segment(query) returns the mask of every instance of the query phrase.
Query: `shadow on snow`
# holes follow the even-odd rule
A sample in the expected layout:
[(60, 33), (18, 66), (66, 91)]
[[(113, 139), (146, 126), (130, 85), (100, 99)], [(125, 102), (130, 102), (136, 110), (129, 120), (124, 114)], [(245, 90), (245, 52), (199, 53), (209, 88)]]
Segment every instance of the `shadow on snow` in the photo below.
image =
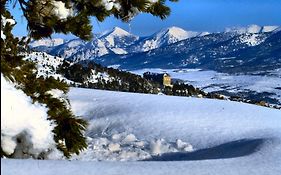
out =
[(264, 143), (265, 139), (241, 139), (243, 140), (239, 140), (226, 143), (210, 148), (198, 150), (193, 152), (186, 152), (166, 153), (158, 156), (154, 156), (151, 158), (143, 160), (145, 161), (190, 161), (197, 160), (218, 159), (222, 159), (240, 157), (249, 155), (257, 151), (261, 146)]

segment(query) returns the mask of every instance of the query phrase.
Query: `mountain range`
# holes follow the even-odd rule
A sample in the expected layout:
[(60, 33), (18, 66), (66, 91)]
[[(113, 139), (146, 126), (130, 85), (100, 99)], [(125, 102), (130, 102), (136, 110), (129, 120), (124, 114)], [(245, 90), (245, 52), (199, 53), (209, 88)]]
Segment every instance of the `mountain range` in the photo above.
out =
[(126, 70), (146, 68), (196, 68), (216, 70), (216, 71), (234, 73), (232, 72), (244, 73), (276, 69), (281, 67), (281, 31), (279, 26), (262, 26), (253, 25), (247, 27), (226, 29), (226, 31), (215, 33), (186, 31), (178, 27), (172, 27), (163, 29), (158, 32), (146, 37), (140, 37), (132, 34), (120, 28), (116, 27), (111, 30), (99, 35), (95, 35), (92, 41), (86, 42), (79, 39), (68, 40), (56, 39), (31, 42), (30, 46), (37, 51), (44, 51), (54, 56), (58, 56), (72, 62), (91, 61), (107, 66), (115, 66)]

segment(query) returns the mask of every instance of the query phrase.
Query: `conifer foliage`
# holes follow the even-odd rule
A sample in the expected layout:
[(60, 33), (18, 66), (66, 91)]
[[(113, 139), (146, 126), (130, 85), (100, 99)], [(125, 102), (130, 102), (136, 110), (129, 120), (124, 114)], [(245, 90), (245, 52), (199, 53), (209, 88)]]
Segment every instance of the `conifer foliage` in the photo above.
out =
[[(37, 39), (50, 36), (53, 32), (71, 33), (83, 39), (87, 39), (88, 40), (92, 38), (92, 27), (90, 23), (90, 16), (95, 17), (99, 21), (103, 21), (107, 17), (112, 15), (121, 20), (127, 22), (131, 20), (136, 15), (140, 13), (149, 13), (162, 19), (166, 18), (170, 13), (170, 9), (165, 4), (166, 0), (58, 0), (18, 0), (28, 24), (28, 28), (31, 36)], [(168, 0), (171, 1), (178, 1), (176, 0)]]
[[(77, 154), (83, 149), (87, 147), (86, 140), (84, 136), (84, 132), (87, 125), (86, 121), (83, 120), (74, 116), (69, 108), (69, 104), (68, 101), (62, 98), (54, 98), (50, 92), (54, 89), (59, 90), (66, 94), (68, 90), (68, 85), (63, 82), (56, 80), (52, 77), (45, 78), (36, 76), (36, 68), (33, 62), (23, 60), (23, 56), (21, 56), (20, 52), (24, 51), (25, 42), (25, 38), (22, 39), (14, 38), (11, 32), (12, 27), (11, 23), (7, 23), (4, 27), (1, 23), (1, 31), (3, 27), (3, 35), (5, 38), (1, 39), (1, 73), (11, 81), (18, 85), (16, 87), (22, 89), (27, 95), (31, 97), (34, 102), (38, 102), (42, 104), (46, 104), (49, 110), (48, 115), (50, 120), (54, 121), (56, 126), (54, 129), (54, 139), (57, 144), (57, 148), (63, 152), (66, 157), (68, 157), (73, 153)], [(1, 9), (1, 15), (8, 19), (11, 19), (9, 12), (4, 9)], [(3, 155), (10, 156), (3, 152), (2, 148), (1, 154)]]
[[(88, 40), (92, 39), (92, 28), (90, 20), (91, 16), (96, 18), (97, 20), (102, 21), (107, 17), (112, 15), (119, 19), (126, 22), (130, 20), (139, 13), (149, 13), (162, 19), (166, 18), (170, 14), (170, 10), (165, 4), (167, 0), (1, 0), (1, 72), (4, 76), (15, 84), (16, 88), (20, 89), (35, 102), (45, 104), (48, 108), (48, 113), (49, 119), (55, 123), (54, 134), (54, 138), (58, 149), (62, 151), (66, 157), (70, 157), (74, 153), (79, 154), (79, 152), (87, 147), (86, 140), (84, 134), (87, 124), (84, 120), (73, 115), (70, 109), (69, 103), (67, 99), (62, 97), (57, 97), (52, 94), (52, 90), (58, 90), (65, 94), (68, 92), (68, 86), (63, 82), (56, 80), (52, 77), (38, 77), (36, 71), (36, 66), (32, 63), (23, 59), (24, 53), (28, 52), (27, 45), (30, 39), (26, 38), (41, 39), (39, 38), (49, 37), (54, 33), (71, 33), (83, 39)], [(18, 3), (27, 21), (27, 27), (29, 32), (29, 36), (20, 38), (14, 37), (11, 31), (15, 23), (7, 8), (8, 3), (14, 5)], [(1, 145), (1, 156), (12, 156), (4, 152)], [(168, 0), (171, 1), (178, 1), (176, 0)]]

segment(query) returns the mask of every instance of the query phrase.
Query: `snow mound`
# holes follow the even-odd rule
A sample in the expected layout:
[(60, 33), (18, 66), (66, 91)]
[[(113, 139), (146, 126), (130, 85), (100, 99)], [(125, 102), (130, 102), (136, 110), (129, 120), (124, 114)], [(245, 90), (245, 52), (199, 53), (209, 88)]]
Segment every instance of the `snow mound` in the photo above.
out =
[(54, 123), (47, 119), (47, 113), (48, 109), (44, 106), (40, 104), (33, 102), (31, 98), (27, 96), (23, 91), (16, 89), (12, 83), (5, 79), (1, 73), (1, 147), (6, 153), (11, 155), (17, 158), (27, 158), (31, 156), (36, 158), (42, 153), (47, 153), (51, 149), (55, 149), (55, 143), (53, 139), (53, 135)]
[[(193, 147), (189, 143), (182, 141), (181, 146), (178, 145), (179, 139), (176, 139), (175, 142), (168, 142), (161, 138), (157, 139), (147, 140), (139, 140), (134, 134), (126, 132), (117, 133), (113, 134), (108, 133), (98, 134), (99, 133), (94, 126), (90, 126), (90, 128), (87, 134), (88, 136), (87, 143), (88, 141), (88, 148), (79, 155), (73, 155), (72, 160), (95, 161), (99, 161), (103, 160), (110, 161), (133, 161), (149, 159), (154, 156), (172, 152), (189, 152), (193, 151)], [(92, 134), (95, 133), (95, 135)]]

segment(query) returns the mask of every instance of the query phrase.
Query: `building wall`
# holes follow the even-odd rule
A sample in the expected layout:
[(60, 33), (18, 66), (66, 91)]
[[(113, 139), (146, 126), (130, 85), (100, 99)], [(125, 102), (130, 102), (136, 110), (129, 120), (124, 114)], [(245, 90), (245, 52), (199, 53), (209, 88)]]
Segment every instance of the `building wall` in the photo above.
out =
[(171, 77), (168, 75), (164, 75), (163, 78), (163, 85), (166, 86), (171, 86)]

